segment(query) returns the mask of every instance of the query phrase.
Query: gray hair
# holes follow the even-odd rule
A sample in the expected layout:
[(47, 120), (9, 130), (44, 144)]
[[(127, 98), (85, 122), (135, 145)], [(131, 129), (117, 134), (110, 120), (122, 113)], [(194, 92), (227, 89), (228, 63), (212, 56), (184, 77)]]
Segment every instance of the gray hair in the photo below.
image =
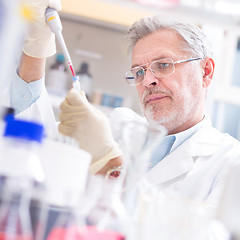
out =
[(152, 17), (145, 17), (134, 23), (130, 28), (127, 35), (128, 45), (128, 51), (131, 56), (134, 47), (139, 40), (144, 37), (151, 33), (155, 32), (159, 30), (166, 29), (174, 31), (178, 34), (183, 38), (183, 44), (182, 46), (183, 50), (192, 55), (192, 57), (201, 57), (205, 58), (208, 57), (212, 57), (213, 53), (211, 45), (203, 31), (198, 27), (192, 24), (187, 23), (172, 18), (168, 18), (161, 16), (157, 15)]

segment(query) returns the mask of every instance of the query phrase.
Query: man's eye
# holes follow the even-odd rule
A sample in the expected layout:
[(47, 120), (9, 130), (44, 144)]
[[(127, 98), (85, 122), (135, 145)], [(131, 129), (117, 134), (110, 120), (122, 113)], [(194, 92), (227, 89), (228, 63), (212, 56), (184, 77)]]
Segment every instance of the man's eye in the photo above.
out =
[(144, 76), (144, 70), (142, 68), (140, 71), (139, 69), (136, 73), (136, 77), (139, 77)]
[(163, 68), (161, 69), (168, 68), (170, 65), (170, 63), (158, 63), (158, 68)]

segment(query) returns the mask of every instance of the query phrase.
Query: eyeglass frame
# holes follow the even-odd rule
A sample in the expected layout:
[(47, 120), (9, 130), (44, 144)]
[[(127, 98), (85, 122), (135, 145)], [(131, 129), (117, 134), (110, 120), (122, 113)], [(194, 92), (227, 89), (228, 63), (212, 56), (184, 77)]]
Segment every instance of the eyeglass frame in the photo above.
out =
[[(141, 65), (135, 67), (130, 69), (130, 72), (132, 69), (138, 68), (142, 68), (144, 72), (144, 75), (142, 81), (139, 82), (135, 84), (130, 84), (127, 79), (131, 77), (126, 77), (126, 75), (129, 71), (125, 72), (125, 80), (129, 86), (134, 86), (138, 85), (143, 81), (146, 74), (146, 72), (149, 68), (150, 70), (155, 77), (158, 78), (154, 73), (154, 72), (151, 68), (152, 64), (153, 64), (159, 61), (160, 60), (166, 60), (166, 59), (171, 61), (173, 65), (173, 72), (167, 75), (162, 75), (165, 77), (172, 75), (175, 71), (175, 64), (183, 63), (193, 61), (205, 59), (202, 57), (195, 57), (197, 58), (192, 58), (188, 59), (180, 60), (174, 62), (171, 58), (165, 58), (156, 60), (152, 62)], [(143, 68), (143, 66), (148, 65), (149, 63), (149, 67), (145, 68)]]

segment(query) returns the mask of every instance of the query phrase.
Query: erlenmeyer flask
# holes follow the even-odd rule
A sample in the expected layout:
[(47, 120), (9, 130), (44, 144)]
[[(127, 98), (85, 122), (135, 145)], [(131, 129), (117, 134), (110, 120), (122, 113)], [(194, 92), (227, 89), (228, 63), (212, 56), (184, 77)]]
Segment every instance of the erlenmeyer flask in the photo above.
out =
[(125, 205), (128, 210), (132, 211), (136, 205), (137, 197), (140, 192), (148, 191), (151, 186), (147, 182), (144, 177), (145, 174), (148, 168), (148, 165), (151, 158), (156, 149), (161, 143), (163, 138), (167, 133), (166, 129), (160, 125), (154, 125), (142, 120), (130, 120), (122, 123), (121, 134), (119, 138), (119, 143), (120, 147), (123, 152), (124, 159), (123, 166), (123, 174), (125, 174), (124, 181), (123, 197)]
[(46, 238), (48, 240), (69, 240), (67, 239), (75, 240), (79, 239), (78, 236), (78, 232), (80, 227), (85, 224), (84, 223), (80, 221), (82, 220), (79, 215), (79, 205), (81, 198), (80, 194), (77, 200), (76, 194), (75, 192), (70, 190), (71, 189), (66, 189), (62, 191), (62, 196), (63, 194), (65, 199), (63, 205), (57, 208), (55, 208), (55, 212), (56, 218), (55, 223), (51, 227), (48, 232)]
[(67, 240), (69, 239), (74, 240), (78, 239), (77, 236), (78, 229), (77, 226), (77, 219), (75, 213), (75, 209), (70, 207), (68, 208), (63, 208), (58, 212), (58, 216), (56, 222), (50, 232), (48, 236), (47, 235), (47, 240)]
[(94, 207), (89, 213), (87, 217), (87, 221), (88, 225), (91, 225), (93, 230), (95, 227), (96, 236), (103, 237), (105, 235), (106, 238), (113, 239), (125, 239), (128, 233), (129, 221), (130, 219), (122, 202), (121, 196), (122, 192), (122, 182), (120, 178), (114, 179), (103, 179), (103, 183), (101, 187), (101, 194), (96, 203), (98, 203)]
[[(102, 177), (98, 176), (91, 176), (90, 185), (88, 182), (88, 188), (83, 197), (81, 198), (78, 206), (69, 208), (64, 211), (60, 212), (57, 220), (47, 239), (48, 240), (69, 240), (67, 239), (76, 240), (89, 240), (94, 239), (103, 240), (123, 240), (124, 238), (121, 234), (116, 227), (122, 226), (116, 221), (118, 213), (116, 215), (116, 211), (120, 211), (122, 212), (118, 205), (114, 200), (116, 209), (113, 206), (112, 197), (111, 197), (114, 193), (113, 188), (109, 189), (107, 180)], [(113, 211), (115, 213), (112, 215)]]

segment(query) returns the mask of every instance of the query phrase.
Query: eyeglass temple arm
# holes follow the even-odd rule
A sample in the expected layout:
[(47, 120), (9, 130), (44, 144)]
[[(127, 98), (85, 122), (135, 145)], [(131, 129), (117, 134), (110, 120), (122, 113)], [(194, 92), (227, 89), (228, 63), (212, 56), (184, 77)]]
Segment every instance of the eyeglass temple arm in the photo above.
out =
[(182, 63), (192, 61), (203, 59), (202, 57), (197, 57), (199, 58), (194, 58), (183, 60), (176, 61), (174, 62), (175, 64), (178, 63)]

